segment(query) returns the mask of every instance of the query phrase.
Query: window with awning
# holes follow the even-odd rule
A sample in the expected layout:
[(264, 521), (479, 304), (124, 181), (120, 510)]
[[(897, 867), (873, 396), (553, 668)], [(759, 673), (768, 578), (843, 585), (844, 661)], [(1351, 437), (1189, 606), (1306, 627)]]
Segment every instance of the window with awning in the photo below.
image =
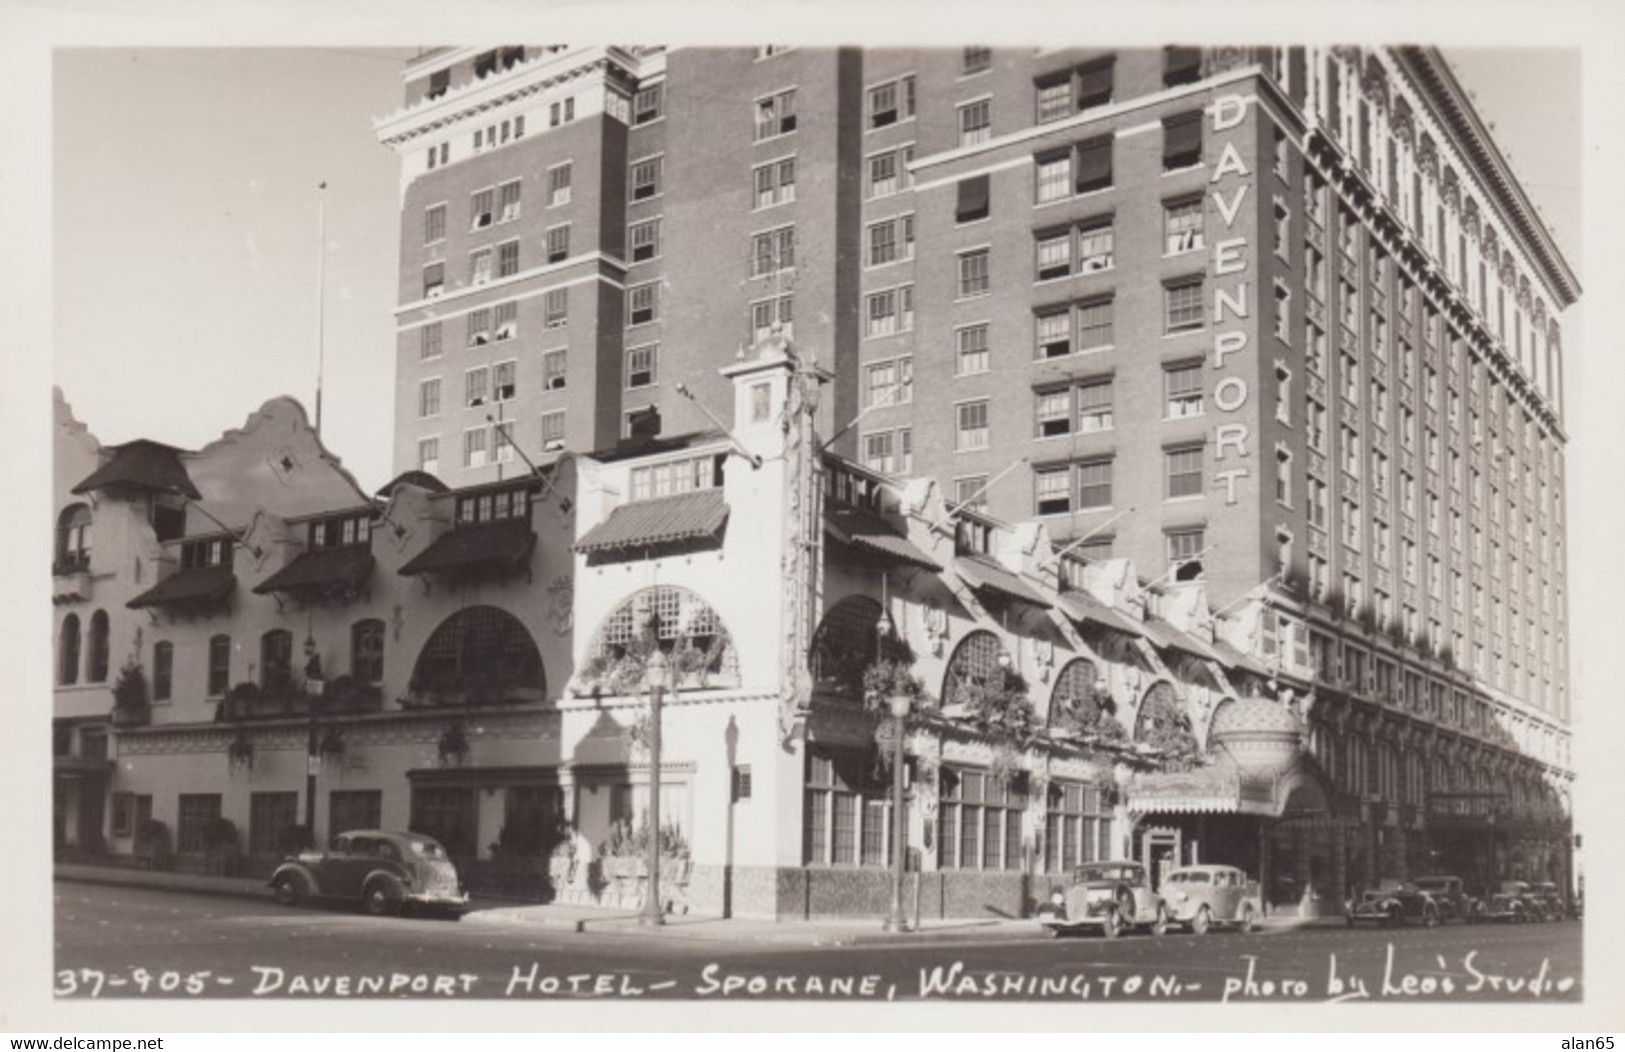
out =
[(1192, 83), (1200, 79), (1201, 48), (1171, 46), (1164, 49), (1164, 84), (1171, 87), (1178, 85)]
[(990, 177), (984, 174), (961, 180), (958, 184), (958, 195), (956, 209), (956, 222), (965, 223), (988, 218), (990, 211)]
[(1076, 187), (1078, 194), (1111, 187), (1113, 178), (1112, 165), (1113, 140), (1110, 135), (1081, 143), (1077, 148)]
[(1163, 167), (1165, 171), (1189, 167), (1201, 162), (1201, 115), (1198, 111), (1164, 119), (1164, 134)]

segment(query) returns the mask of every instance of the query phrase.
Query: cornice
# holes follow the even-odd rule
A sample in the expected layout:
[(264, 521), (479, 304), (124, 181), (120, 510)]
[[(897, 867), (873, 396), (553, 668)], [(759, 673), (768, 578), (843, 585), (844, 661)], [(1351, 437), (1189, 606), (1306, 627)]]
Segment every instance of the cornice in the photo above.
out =
[(1493, 193), (1495, 206), (1505, 214), (1526, 248), (1533, 252), (1547, 282), (1559, 296), (1564, 309), (1576, 302), (1582, 288), (1550, 231), (1545, 226), (1517, 176), (1504, 157), (1464, 89), (1436, 47), (1396, 47), (1391, 52), (1398, 67), (1427, 100)]

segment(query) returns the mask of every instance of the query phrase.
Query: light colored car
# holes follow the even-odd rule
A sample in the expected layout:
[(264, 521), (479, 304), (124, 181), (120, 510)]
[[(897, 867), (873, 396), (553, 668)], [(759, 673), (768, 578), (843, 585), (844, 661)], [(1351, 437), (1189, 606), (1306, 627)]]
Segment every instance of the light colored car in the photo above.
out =
[(1058, 936), (1069, 932), (1098, 930), (1107, 938), (1115, 938), (1128, 928), (1141, 928), (1159, 936), (1166, 931), (1167, 917), (1162, 898), (1151, 888), (1145, 866), (1133, 861), (1108, 861), (1082, 864), (1074, 868), (1069, 887), (1055, 890), (1048, 903), (1038, 909), (1038, 919), (1052, 934)]
[(1244, 932), (1251, 932), (1263, 911), (1259, 885), (1238, 868), (1224, 865), (1194, 865), (1173, 870), (1165, 878), (1161, 890), (1169, 923), (1186, 925), (1193, 934), (1206, 934), (1215, 925), (1234, 925)]
[(1466, 892), (1463, 879), (1453, 876), (1418, 876), (1413, 882), (1417, 888), (1431, 897), (1438, 908), (1441, 922), (1456, 921), (1476, 924), (1481, 918), (1481, 905), (1478, 900)]
[(392, 914), (408, 906), (429, 907), (459, 915), (467, 903), (467, 895), (460, 884), (456, 870), (438, 841), (421, 834), (372, 830), (353, 830), (334, 836), (327, 851), (304, 851), (283, 861), (268, 880), (279, 902), (293, 906), (311, 898), (357, 902), (374, 915)]

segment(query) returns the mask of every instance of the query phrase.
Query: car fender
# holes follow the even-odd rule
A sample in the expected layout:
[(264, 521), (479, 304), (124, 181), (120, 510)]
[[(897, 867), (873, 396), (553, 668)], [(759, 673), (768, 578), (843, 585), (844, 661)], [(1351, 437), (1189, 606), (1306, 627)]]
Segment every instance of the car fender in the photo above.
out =
[(267, 886), (275, 886), (278, 881), (290, 876), (299, 881), (305, 894), (310, 895), (322, 895), (320, 886), (312, 871), (302, 863), (294, 861), (288, 861), (279, 865), (273, 872), (267, 882)]
[(378, 881), (385, 881), (398, 896), (406, 891), (407, 883), (400, 874), (388, 868), (378, 867), (369, 871), (360, 883), (364, 895), (368, 888)]

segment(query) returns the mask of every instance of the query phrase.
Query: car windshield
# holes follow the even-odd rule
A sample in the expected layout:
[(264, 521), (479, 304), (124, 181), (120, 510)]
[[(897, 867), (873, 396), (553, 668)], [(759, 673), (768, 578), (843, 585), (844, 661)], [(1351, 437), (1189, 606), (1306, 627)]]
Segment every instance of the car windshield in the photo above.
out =
[(1076, 872), (1076, 880), (1080, 882), (1111, 880), (1136, 880), (1139, 876), (1139, 868), (1135, 866), (1115, 865), (1093, 865), (1080, 867)]
[(1421, 879), (1416, 882), (1416, 886), (1422, 890), (1435, 891), (1448, 890), (1451, 886), (1451, 882), (1446, 879)]
[(1213, 882), (1212, 875), (1206, 871), (1177, 871), (1169, 876), (1169, 883), (1207, 884)]

